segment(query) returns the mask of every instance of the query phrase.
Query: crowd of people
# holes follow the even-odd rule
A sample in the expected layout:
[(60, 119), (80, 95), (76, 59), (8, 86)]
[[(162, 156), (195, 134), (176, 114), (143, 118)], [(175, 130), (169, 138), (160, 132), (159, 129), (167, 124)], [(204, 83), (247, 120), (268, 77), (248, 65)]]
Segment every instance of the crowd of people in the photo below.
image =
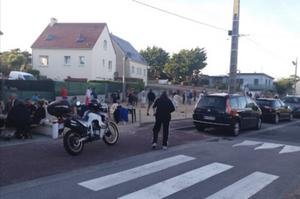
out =
[(30, 127), (33, 125), (39, 125), (42, 120), (46, 118), (45, 104), (44, 100), (39, 98), (38, 94), (35, 94), (30, 98), (23, 100), (18, 99), (16, 94), (11, 94), (8, 99), (6, 105), (2, 100), (0, 108), (0, 127), (4, 127), (8, 129), (14, 129), (15, 131), (14, 136), (19, 139), (23, 138), (25, 139), (32, 138), (30, 131)]

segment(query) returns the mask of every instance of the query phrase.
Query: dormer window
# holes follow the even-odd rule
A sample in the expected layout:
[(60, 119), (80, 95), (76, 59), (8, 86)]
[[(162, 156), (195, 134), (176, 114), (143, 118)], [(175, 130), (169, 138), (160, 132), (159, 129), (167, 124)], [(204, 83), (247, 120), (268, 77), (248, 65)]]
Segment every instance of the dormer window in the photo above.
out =
[(80, 43), (85, 41), (85, 38), (81, 33), (77, 39), (77, 42)]
[(54, 39), (54, 35), (49, 34), (48, 36), (47, 34), (46, 40), (48, 41), (52, 41)]
[(104, 40), (103, 45), (103, 49), (106, 50), (107, 50), (107, 40)]

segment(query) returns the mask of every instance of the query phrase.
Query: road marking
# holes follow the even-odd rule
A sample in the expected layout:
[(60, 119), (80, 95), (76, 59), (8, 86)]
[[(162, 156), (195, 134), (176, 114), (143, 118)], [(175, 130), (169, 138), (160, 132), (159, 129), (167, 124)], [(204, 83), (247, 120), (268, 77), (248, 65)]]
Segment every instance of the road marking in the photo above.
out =
[(269, 143), (264, 143), (260, 146), (255, 148), (254, 150), (267, 149), (272, 149), (284, 146), (283, 144)]
[(254, 172), (248, 176), (223, 189), (212, 195), (206, 198), (207, 199), (245, 199), (249, 198), (271, 183), (279, 177), (280, 176), (277, 176), (260, 172)]
[(246, 140), (241, 143), (233, 145), (233, 147), (240, 146), (252, 146), (262, 144), (262, 142), (252, 141)]
[(208, 165), (207, 165), (194, 170), (190, 171), (178, 176), (169, 179), (161, 182), (140, 190), (124, 196), (119, 198), (122, 199), (134, 199), (138, 198), (157, 199), (163, 198), (168, 196), (177, 192), (209, 178), (230, 169), (234, 167), (229, 165), (218, 163), (213, 163)]
[(300, 147), (289, 145), (285, 145), (283, 149), (279, 152), (281, 154), (286, 153), (299, 152), (300, 151)]
[(188, 156), (182, 155), (178, 155), (176, 156), (164, 159), (147, 164), (123, 171), (109, 175), (82, 182), (78, 183), (78, 185), (82, 186), (94, 191), (98, 191), (109, 187), (117, 185), (121, 183), (129, 181), (140, 177), (160, 171), (176, 165), (178, 165), (195, 159), (195, 158)]
[(279, 153), (279, 154), (283, 154), (296, 152), (300, 152), (300, 148), (299, 146), (295, 146), (282, 144), (266, 142), (260, 142), (248, 140), (246, 140), (242, 142), (237, 144), (232, 145), (232, 147), (247, 146), (253, 146), (261, 144), (260, 145), (253, 149), (255, 150), (268, 149), (273, 149), (281, 147), (283, 147), (283, 148)]

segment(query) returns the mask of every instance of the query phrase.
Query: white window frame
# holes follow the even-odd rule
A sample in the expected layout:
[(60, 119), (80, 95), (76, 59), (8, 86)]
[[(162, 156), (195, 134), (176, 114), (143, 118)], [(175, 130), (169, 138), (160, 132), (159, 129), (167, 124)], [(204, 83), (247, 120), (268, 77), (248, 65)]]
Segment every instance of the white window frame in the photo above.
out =
[(135, 68), (132, 64), (131, 69), (131, 73), (134, 74), (135, 72)]
[(110, 59), (108, 62), (108, 70), (111, 71), (112, 71), (112, 61)]
[(103, 43), (103, 49), (106, 50), (107, 50), (107, 44), (108, 44), (107, 40), (104, 40)]
[(45, 55), (40, 55), (39, 58), (39, 65), (41, 66), (45, 66), (43, 67), (49, 66), (49, 56)]
[(69, 66), (71, 65), (71, 56), (64, 56), (64, 65)]
[(105, 59), (102, 59), (102, 66), (105, 67)]
[(79, 56), (79, 65), (80, 65), (82, 66), (86, 64), (86, 60), (85, 56)]

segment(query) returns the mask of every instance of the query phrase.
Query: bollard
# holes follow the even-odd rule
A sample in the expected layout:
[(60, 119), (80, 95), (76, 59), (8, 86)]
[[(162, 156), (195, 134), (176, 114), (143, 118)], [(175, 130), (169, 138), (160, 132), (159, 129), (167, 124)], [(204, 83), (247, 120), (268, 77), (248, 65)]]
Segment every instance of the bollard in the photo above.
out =
[(52, 127), (52, 137), (53, 139), (57, 139), (58, 137), (58, 133), (59, 125), (57, 120), (55, 120), (54, 122), (53, 120)]

